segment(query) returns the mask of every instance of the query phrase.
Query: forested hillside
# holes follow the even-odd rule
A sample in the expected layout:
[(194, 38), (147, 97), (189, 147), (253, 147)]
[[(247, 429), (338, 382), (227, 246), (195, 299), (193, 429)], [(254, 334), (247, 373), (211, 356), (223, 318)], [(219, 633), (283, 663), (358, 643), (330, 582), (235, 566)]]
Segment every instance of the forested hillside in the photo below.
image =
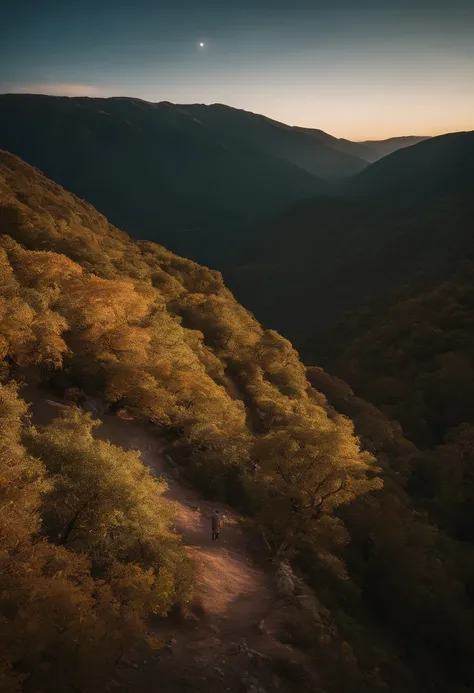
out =
[(360, 195), (384, 196), (389, 200), (412, 210), (440, 196), (454, 195), (470, 191), (474, 173), (474, 132), (451, 133), (435, 137), (419, 143), (415, 146), (398, 150), (378, 161), (357, 175), (347, 180), (344, 187), (347, 192)]
[[(470, 424), (465, 424), (441, 447), (431, 450), (415, 445), (404, 433), (399, 423), (389, 419), (373, 405), (357, 396), (346, 383), (329, 375), (319, 368), (311, 367), (307, 374), (313, 386), (326, 395), (329, 404), (352, 419), (363, 446), (375, 455), (382, 470), (384, 487), (377, 495), (370, 494), (341, 509), (340, 514), (351, 536), (351, 541), (341, 552), (350, 580), (345, 590), (338, 591), (334, 610), (349, 633), (358, 631), (359, 652), (370, 653), (376, 637), (383, 650), (376, 666), (389, 691), (442, 691), (446, 693), (468, 693), (474, 685), (472, 657), (474, 603), (474, 548), (472, 544), (472, 499), (470, 493), (472, 466)], [(361, 606), (368, 609), (372, 618), (368, 621), (361, 617)], [(383, 640), (390, 633), (389, 642)]]
[(388, 300), (402, 290), (416, 290), (428, 281), (449, 276), (455, 267), (473, 252), (472, 225), (474, 206), (472, 191), (474, 183), (474, 132), (439, 136), (399, 151), (372, 165), (358, 175), (347, 180), (344, 197), (319, 197), (298, 202), (263, 223), (240, 235), (237, 243), (225, 260), (223, 272), (228, 284), (241, 302), (252, 310), (263, 324), (277, 329), (294, 343), (308, 364), (321, 356), (320, 341), (331, 327), (340, 322), (345, 322), (375, 298)]
[[(318, 368), (307, 373), (290, 343), (271, 330), (264, 330), (225, 288), (220, 275), (151, 243), (132, 241), (89, 206), (10, 154), (2, 153), (0, 169), (2, 391), (0, 400), (3, 447), (0, 488), (6, 531), (1, 534), (0, 642), (2, 690), (38, 693), (43, 690), (103, 691), (118, 660), (136, 647), (160, 646), (148, 634), (148, 614), (166, 614), (178, 604), (185, 615), (192, 595), (192, 570), (172, 526), (167, 506), (158, 500), (163, 486), (146, 471), (139, 456), (91, 437), (92, 421), (78, 409), (47, 427), (31, 428), (14, 382), (40, 383), (79, 406), (88, 395), (101, 399), (111, 412), (124, 408), (137, 418), (147, 418), (167, 441), (189, 481), (209, 498), (225, 499), (246, 513), (254, 529), (264, 534), (273, 554), (287, 555), (305, 574), (324, 608), (318, 616), (310, 610), (297, 622), (289, 622), (279, 637), (312, 655), (328, 693), (383, 691), (411, 693), (467, 693), (474, 682), (472, 640), (474, 565), (472, 551), (446, 528), (438, 529), (422, 503), (411, 501), (408, 488), (423, 452), (404, 437), (400, 427)], [(296, 691), (303, 683), (291, 669)]]
[[(100, 690), (119, 651), (146, 637), (146, 612), (166, 613), (175, 602), (186, 604), (190, 591), (179, 543), (159, 502), (160, 485), (146, 474), (137, 456), (92, 440), (91, 421), (79, 412), (42, 430), (30, 429), (24, 417), (25, 407), (15, 393), (15, 379), (46, 381), (64, 396), (79, 402), (86, 395), (96, 395), (112, 408), (126, 408), (136, 416), (150, 419), (174, 445), (191, 481), (212, 497), (226, 498), (250, 512), (275, 550), (294, 550), (303, 541), (331, 550), (345, 535), (343, 524), (335, 514), (335, 508), (381, 485), (372, 456), (360, 450), (349, 419), (325, 412), (324, 398), (309, 387), (303, 366), (289, 343), (273, 331), (264, 331), (223, 286), (221, 276), (150, 243), (136, 243), (110, 225), (100, 214), (10, 154), (1, 153), (1, 222), (2, 285), (0, 333), (2, 338), (4, 443), (9, 464), (3, 468), (2, 496), (12, 513), (2, 552), (3, 676), (11, 691), (19, 686), (25, 671), (33, 690), (39, 690), (48, 677), (46, 662), (62, 660), (57, 680), (48, 681), (48, 690), (63, 690), (75, 673), (76, 659), (98, 656), (94, 638), (111, 629), (118, 639), (103, 661), (104, 677), (82, 682), (80, 690)], [(57, 618), (74, 620), (64, 630), (30, 609), (31, 584), (36, 583), (45, 613), (59, 609)], [(85, 639), (84, 650), (69, 656), (71, 629)], [(35, 522), (16, 522), (16, 511), (24, 505), (26, 513), (34, 513)], [(101, 579), (107, 604), (101, 610), (95, 579)], [(77, 622), (76, 600), (83, 602), (84, 617)], [(31, 639), (41, 637), (30, 660)], [(126, 621), (127, 605), (133, 607), (132, 623)], [(78, 587), (68, 593), (69, 580)], [(36, 461), (27, 474), (30, 456)], [(120, 613), (120, 624), (110, 620)], [(11, 640), (12, 628), (20, 636)]]
[(472, 452), (474, 413), (472, 398), (474, 376), (473, 329), (474, 290), (471, 264), (466, 264), (465, 268), (453, 274), (450, 280), (431, 286), (394, 304), (382, 314), (376, 308), (333, 335), (331, 360), (333, 368), (351, 382), (358, 392), (401, 423), (406, 436), (427, 452), (425, 458), (414, 468), (410, 481), (410, 491), (429, 512), (435, 523), (446, 528), (455, 538), (472, 544), (474, 540), (474, 520), (471, 478), (474, 470)]

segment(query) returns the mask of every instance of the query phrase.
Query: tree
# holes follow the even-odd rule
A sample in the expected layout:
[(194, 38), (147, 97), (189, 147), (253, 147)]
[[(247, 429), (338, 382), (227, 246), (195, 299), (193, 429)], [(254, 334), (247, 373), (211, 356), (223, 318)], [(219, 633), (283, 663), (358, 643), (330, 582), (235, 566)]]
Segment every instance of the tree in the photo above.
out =
[[(158, 646), (157, 640), (148, 634), (147, 619), (151, 612), (164, 614), (177, 599), (188, 600), (192, 576), (176, 535), (171, 529), (168, 508), (155, 499), (160, 487), (143, 466), (137, 455), (93, 440), (91, 420), (75, 411), (41, 432), (25, 429), (26, 404), (18, 397), (15, 384), (0, 385), (0, 678), (3, 692), (15, 693), (46, 690), (57, 693), (72, 689), (86, 693), (99, 693), (112, 679), (117, 663), (124, 655), (131, 656), (136, 646)], [(24, 435), (29, 447), (46, 454), (49, 469), (38, 459), (29, 454), (21, 442)], [(59, 531), (54, 544), (43, 536), (43, 529), (53, 538), (52, 524)], [(102, 506), (93, 503), (101, 494)], [(90, 559), (96, 566), (92, 577)], [(105, 562), (99, 552), (105, 550)], [(42, 526), (41, 515), (47, 522)]]

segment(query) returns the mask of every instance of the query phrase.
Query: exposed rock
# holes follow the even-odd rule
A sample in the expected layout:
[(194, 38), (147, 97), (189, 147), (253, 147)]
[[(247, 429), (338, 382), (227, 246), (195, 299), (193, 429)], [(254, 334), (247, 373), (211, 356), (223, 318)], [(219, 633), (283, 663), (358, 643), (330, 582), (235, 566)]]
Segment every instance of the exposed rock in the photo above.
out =
[(295, 588), (296, 578), (291, 568), (288, 563), (282, 561), (279, 564), (275, 573), (275, 582), (279, 596), (284, 597), (288, 597), (293, 595)]
[(210, 662), (209, 657), (207, 657), (200, 655), (196, 655), (194, 659), (194, 661), (198, 667), (202, 668), (206, 668), (209, 666)]
[(241, 651), (246, 652), (250, 659), (256, 658), (263, 661), (271, 661), (271, 657), (265, 654), (253, 649), (249, 647), (245, 639), (242, 639), (239, 646)]
[(177, 641), (175, 637), (172, 638), (166, 642), (165, 647), (167, 650), (172, 651), (173, 647), (173, 646), (177, 644)]
[(281, 688), (281, 681), (277, 675), (273, 673), (272, 678), (272, 683), (275, 689), (278, 690)]
[(87, 397), (84, 402), (82, 406), (84, 410), (92, 413), (97, 417), (103, 416), (104, 411), (104, 407), (103, 403), (99, 400), (94, 398)]
[(165, 459), (168, 465), (173, 468), (177, 467), (176, 463), (174, 461), (168, 453), (165, 454)]
[(244, 686), (245, 693), (265, 693), (265, 691), (258, 680), (257, 678), (245, 676), (242, 680), (243, 688)]
[(239, 644), (237, 643), (231, 643), (228, 649), (227, 650), (227, 655), (237, 655), (241, 652), (241, 648)]

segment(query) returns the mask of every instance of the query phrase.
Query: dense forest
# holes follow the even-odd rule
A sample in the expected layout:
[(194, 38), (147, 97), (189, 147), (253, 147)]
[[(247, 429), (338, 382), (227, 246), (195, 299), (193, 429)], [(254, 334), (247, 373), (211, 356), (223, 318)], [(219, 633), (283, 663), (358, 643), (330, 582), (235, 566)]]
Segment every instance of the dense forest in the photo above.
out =
[(429, 513), (436, 524), (444, 528), (456, 539), (470, 543), (474, 542), (474, 517), (472, 509), (471, 454), (474, 415), (472, 392), (474, 380), (473, 324), (474, 293), (472, 265), (468, 263), (444, 282), (434, 284), (389, 306), (383, 318), (378, 310), (368, 311), (333, 334), (331, 356), (333, 368), (351, 382), (358, 392), (375, 404), (390, 417), (399, 421), (407, 437), (426, 453), (414, 468), (409, 481), (410, 492)]
[[(112, 408), (124, 408), (153, 422), (167, 436), (190, 479), (209, 496), (226, 498), (249, 512), (275, 550), (294, 551), (303, 541), (327, 551), (345, 536), (344, 524), (335, 514), (336, 507), (381, 486), (373, 456), (361, 450), (349, 419), (326, 411), (324, 398), (308, 386), (304, 368), (290, 344), (273, 331), (264, 331), (223, 286), (221, 276), (152, 244), (132, 242), (91, 208), (12, 156), (3, 152), (1, 167), (2, 281), (1, 326), (3, 363), (2, 408), (4, 439), (2, 505), (11, 515), (2, 547), (2, 673), (6, 690), (33, 690), (64, 690), (74, 682), (77, 690), (101, 690), (118, 657), (147, 636), (147, 613), (166, 614), (175, 603), (186, 609), (193, 580), (165, 510), (156, 499), (161, 487), (146, 471), (138, 457), (92, 438), (92, 421), (79, 411), (42, 429), (30, 428), (15, 381), (47, 383), (65, 396), (78, 402), (85, 394), (98, 396)], [(109, 653), (100, 658), (103, 674), (78, 682), (75, 663), (89, 661), (91, 670), (100, 650), (99, 640), (110, 630), (116, 634)], [(38, 614), (29, 601), (39, 593), (43, 612)], [(57, 624), (44, 614), (57, 613)], [(77, 637), (88, 646), (76, 648)], [(16, 511), (24, 507), (23, 522)]]
[[(432, 324), (412, 341), (406, 328), (398, 365), (390, 355), (394, 336), (373, 322), (370, 350), (363, 334), (341, 361), (350, 365), (350, 379), (366, 379), (360, 354), (365, 352), (380, 381), (389, 377), (408, 393), (399, 411), (368, 388), (356, 390), (382, 405), (383, 412), (355, 395), (348, 385), (318, 368), (306, 370), (289, 342), (272, 330), (264, 330), (223, 285), (222, 276), (149, 242), (135, 242), (109, 224), (98, 212), (10, 154), (0, 154), (1, 285), (0, 324), (2, 358), (1, 391), (2, 460), (0, 490), (2, 513), (0, 635), (2, 691), (100, 691), (111, 681), (117, 661), (137, 648), (160, 648), (159, 636), (150, 637), (149, 614), (165, 616), (178, 607), (186, 617), (193, 594), (193, 571), (172, 524), (168, 507), (159, 500), (164, 484), (147, 472), (139, 456), (94, 438), (95, 422), (79, 408), (86, 396), (99, 397), (112, 412), (122, 408), (153, 423), (190, 482), (210, 498), (227, 500), (247, 516), (255, 530), (264, 534), (273, 554), (287, 555), (307, 579), (326, 608), (324, 625), (310, 614), (288, 626), (287, 640), (312, 655), (328, 693), (379, 691), (465, 693), (472, 688), (474, 554), (469, 533), (470, 440), (467, 389), (460, 390), (445, 424), (446, 438), (430, 438), (438, 425), (423, 426), (427, 413), (418, 399), (417, 431), (406, 431), (399, 423), (414, 377), (406, 366), (413, 349), (426, 355), (427, 370), (433, 372)], [(416, 391), (441, 392), (446, 369), (466, 379), (469, 291), (438, 290), (457, 300), (457, 329), (434, 378), (421, 377)], [(78, 407), (46, 427), (32, 427), (17, 385), (26, 382), (51, 388)], [(441, 322), (443, 296), (423, 296)], [(393, 310), (413, 323), (417, 301)], [(428, 498), (424, 479), (429, 477), (433, 491)]]
[(321, 356), (320, 342), (335, 325), (348, 322), (376, 298), (387, 303), (402, 291), (409, 293), (447, 276), (474, 251), (472, 235), (474, 168), (474, 132), (439, 136), (396, 152), (373, 164), (357, 175), (347, 179), (339, 193), (302, 200), (240, 234), (231, 250), (218, 249), (222, 269), (227, 283), (241, 302), (253, 311), (262, 324), (278, 330), (293, 342), (307, 364), (315, 363)]

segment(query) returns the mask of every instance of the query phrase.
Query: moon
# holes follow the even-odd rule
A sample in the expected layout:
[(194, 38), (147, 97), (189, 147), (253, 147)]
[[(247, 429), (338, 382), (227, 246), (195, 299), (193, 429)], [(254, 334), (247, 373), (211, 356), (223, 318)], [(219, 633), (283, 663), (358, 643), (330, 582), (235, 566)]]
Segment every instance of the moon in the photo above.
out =
[(204, 48), (205, 45), (204, 42), (199, 42), (199, 46), (200, 48)]

